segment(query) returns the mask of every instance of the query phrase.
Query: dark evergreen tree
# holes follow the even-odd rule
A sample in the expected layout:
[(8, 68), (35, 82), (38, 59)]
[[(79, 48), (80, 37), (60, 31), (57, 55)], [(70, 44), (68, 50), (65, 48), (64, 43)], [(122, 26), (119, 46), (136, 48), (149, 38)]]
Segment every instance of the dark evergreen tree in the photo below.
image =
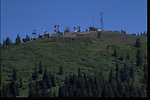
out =
[(61, 67), (60, 65), (59, 71), (59, 75), (63, 75), (64, 72), (63, 71), (62, 65)]
[(19, 89), (19, 85), (20, 84), (16, 83), (16, 96), (19, 96), (20, 94)]
[(125, 58), (130, 59), (130, 56), (128, 51), (127, 53), (127, 57)]
[(114, 93), (111, 85), (113, 85), (108, 83), (107, 88), (108, 86), (108, 94), (107, 92), (108, 95), (106, 96), (110, 97), (114, 97)]
[(112, 56), (117, 57), (117, 53), (116, 48), (115, 46)]
[(113, 82), (114, 84), (115, 78), (115, 74), (113, 70), (111, 68), (109, 75), (109, 79), (108, 80), (110, 84), (114, 85)]
[(22, 39), (23, 42), (26, 42), (31, 40), (29, 36), (27, 35), (26, 34), (26, 38)]
[(39, 74), (42, 74), (43, 72), (43, 70), (42, 65), (40, 60), (39, 65)]
[(64, 97), (65, 95), (65, 94), (64, 90), (62, 86), (59, 87), (58, 97)]
[(33, 76), (32, 74), (32, 79), (35, 80), (38, 78), (38, 74), (37, 67), (35, 65)]
[(131, 66), (129, 74), (131, 79), (134, 81), (135, 71), (135, 67), (133, 66)]
[(136, 64), (137, 66), (141, 66), (142, 64), (142, 57), (140, 49), (138, 49), (136, 55)]
[(140, 38), (137, 38), (136, 41), (135, 46), (136, 48), (140, 48), (141, 47), (141, 43)]
[(10, 85), (10, 91), (13, 97), (16, 97), (17, 96), (17, 92), (16, 85), (15, 81), (12, 79)]
[(41, 97), (41, 88), (44, 88), (42, 87), (41, 87), (38, 81), (36, 81), (35, 86), (35, 96), (37, 97)]
[(19, 87), (21, 88), (23, 86), (22, 83), (22, 79), (20, 77), (19, 83), (20, 83)]
[(10, 90), (10, 84), (8, 82), (7, 84), (3, 83), (2, 85), (1, 92), (1, 97), (12, 97), (11, 91)]
[(56, 97), (56, 94), (54, 90), (53, 97)]
[(102, 95), (101, 93), (102, 97), (108, 97), (108, 90), (107, 83), (105, 83), (102, 89)]
[(144, 82), (147, 87), (148, 77), (148, 70), (146, 62), (144, 65)]
[(56, 86), (56, 82), (54, 74), (51, 76), (51, 79), (52, 87), (55, 87)]
[(34, 92), (33, 89), (33, 84), (31, 80), (30, 81), (29, 86), (28, 97), (33, 97), (34, 94), (32, 93)]
[(11, 41), (9, 37), (7, 37), (5, 43), (6, 46), (10, 46), (11, 45)]
[(19, 35), (17, 35), (15, 43), (17, 45), (21, 43), (21, 40)]
[(45, 66), (43, 77), (43, 82), (44, 80), (47, 86), (47, 88), (51, 88), (52, 86), (51, 78), (51, 74), (49, 73), (48, 75), (47, 70)]
[(123, 56), (121, 55), (119, 59), (119, 60), (123, 61)]
[(43, 80), (42, 83), (41, 93), (41, 97), (48, 97), (48, 94), (46, 82)]
[(12, 77), (14, 81), (17, 81), (17, 73), (15, 67), (13, 69)]
[(124, 63), (124, 65), (122, 69), (121, 70), (121, 78), (122, 82), (129, 81), (129, 71), (127, 65), (127, 63)]
[(78, 77), (82, 76), (81, 75), (81, 71), (79, 66), (78, 71)]

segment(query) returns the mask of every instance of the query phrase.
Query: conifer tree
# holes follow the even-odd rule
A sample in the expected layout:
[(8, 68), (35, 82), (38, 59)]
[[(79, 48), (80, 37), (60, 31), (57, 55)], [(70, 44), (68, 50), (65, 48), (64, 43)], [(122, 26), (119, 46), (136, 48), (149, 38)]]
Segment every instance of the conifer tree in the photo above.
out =
[(123, 56), (121, 55), (119, 59), (119, 60), (123, 61)]
[(58, 97), (64, 97), (65, 95), (64, 91), (62, 86), (59, 87)]
[(51, 79), (52, 87), (55, 87), (56, 86), (56, 82), (54, 74), (51, 76)]
[(16, 84), (14, 80), (12, 78), (10, 85), (10, 91), (13, 97), (16, 97), (17, 93)]
[(56, 94), (54, 90), (53, 97), (56, 97)]
[(140, 48), (141, 47), (141, 43), (140, 38), (137, 38), (136, 41), (135, 46), (136, 48)]
[(63, 71), (62, 65), (61, 67), (60, 65), (59, 71), (59, 75), (63, 75), (64, 72)]
[(39, 74), (42, 74), (43, 72), (43, 70), (42, 65), (40, 60), (39, 65)]
[(125, 58), (130, 59), (130, 56), (128, 51), (127, 53), (127, 57)]
[(148, 70), (146, 62), (144, 65), (144, 82), (147, 86), (148, 78)]
[(21, 43), (21, 40), (19, 35), (17, 35), (15, 43), (17, 45)]
[(33, 97), (33, 85), (31, 79), (29, 85), (28, 97)]
[(5, 41), (5, 45), (8, 46), (12, 45), (11, 44), (11, 41), (9, 37), (7, 37)]
[(78, 71), (78, 77), (82, 76), (81, 75), (81, 71), (79, 66)]
[(20, 77), (19, 83), (20, 83), (19, 87), (21, 88), (23, 86), (22, 83), (22, 79)]
[(47, 86), (47, 88), (51, 88), (52, 86), (51, 78), (51, 74), (49, 73), (48, 75), (47, 70), (45, 66), (43, 77), (43, 82), (44, 80)]
[(117, 52), (115, 47), (112, 55), (112, 56), (117, 57)]
[(10, 89), (10, 84), (8, 83), (9, 84), (5, 83), (2, 83), (1, 93), (1, 97), (12, 97), (12, 95)]
[(35, 80), (38, 78), (38, 74), (37, 67), (35, 65), (33, 76), (32, 74), (32, 79)]
[(41, 96), (44, 97), (48, 97), (48, 94), (46, 82), (43, 80), (42, 82), (42, 86), (41, 90), (42, 88), (41, 92)]
[(142, 64), (142, 57), (140, 49), (138, 49), (136, 55), (136, 64), (137, 66), (141, 66)]
[(15, 67), (13, 69), (12, 77), (14, 81), (17, 81), (17, 73)]
[(36, 81), (35, 86), (35, 96), (37, 97), (41, 97), (41, 89), (40, 85), (38, 81)]

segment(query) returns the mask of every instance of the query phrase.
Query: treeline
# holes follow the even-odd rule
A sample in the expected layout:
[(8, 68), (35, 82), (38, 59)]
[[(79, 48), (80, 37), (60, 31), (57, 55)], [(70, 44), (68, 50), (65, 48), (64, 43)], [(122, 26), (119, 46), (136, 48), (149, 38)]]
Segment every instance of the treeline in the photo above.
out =
[(65, 80), (63, 85), (59, 87), (59, 90), (58, 97), (146, 97), (146, 84), (143, 82), (146, 80), (145, 77), (142, 84), (140, 88), (134, 81), (135, 71), (135, 67), (132, 66), (129, 70), (126, 64), (121, 68), (120, 68), (119, 64), (116, 64), (116, 66), (115, 70), (112, 69), (110, 70), (108, 80), (104, 79), (104, 76), (100, 73), (94, 76), (87, 75), (85, 74), (81, 74), (80, 70), (78, 73), (78, 75), (73, 74), (73, 75), (66, 76)]
[(11, 79), (11, 81), (6, 83), (3, 82), (1, 86), (1, 90), (0, 88), (1, 93), (1, 97), (15, 97), (20, 95), (20, 90), (23, 86), (22, 79), (18, 79), (17, 76), (17, 72), (15, 68), (13, 68)]

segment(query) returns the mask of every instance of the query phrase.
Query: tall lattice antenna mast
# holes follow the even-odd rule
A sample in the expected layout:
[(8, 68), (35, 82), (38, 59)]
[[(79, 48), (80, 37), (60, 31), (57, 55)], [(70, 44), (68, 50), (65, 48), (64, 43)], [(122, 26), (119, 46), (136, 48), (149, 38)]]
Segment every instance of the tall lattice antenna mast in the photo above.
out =
[(94, 26), (94, 16), (92, 20), (93, 28)]
[(101, 17), (100, 21), (101, 25), (101, 30), (103, 30), (103, 12), (100, 13)]

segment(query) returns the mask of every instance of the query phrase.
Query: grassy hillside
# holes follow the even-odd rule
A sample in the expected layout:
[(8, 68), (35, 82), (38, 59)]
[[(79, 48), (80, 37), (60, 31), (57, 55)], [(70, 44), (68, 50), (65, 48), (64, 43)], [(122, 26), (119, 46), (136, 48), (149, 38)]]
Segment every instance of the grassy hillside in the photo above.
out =
[[(17, 46), (6, 47), (3, 49), (1, 49), (1, 83), (4, 82), (9, 82), (12, 74), (12, 70), (15, 66), (17, 73), (18, 79), (23, 79), (23, 85), (24, 89), (21, 89), (20, 96), (28, 96), (28, 85), (35, 67), (35, 65), (38, 69), (39, 61), (43, 62), (42, 63), (42, 68), (46, 67), (48, 72), (55, 74), (57, 80), (56, 81), (56, 85), (58, 85), (52, 89), (58, 91), (58, 87), (57, 86), (61, 85), (64, 79), (65, 79), (65, 75), (70, 75), (68, 74), (74, 73), (76, 74), (79, 67), (80, 67), (82, 73), (86, 73), (92, 75), (96, 73), (101, 72), (104, 76), (106, 80), (108, 79), (108, 75), (110, 71), (110, 69), (115, 69), (116, 62), (118, 61), (122, 67), (124, 62), (127, 62), (128, 66), (128, 67), (135, 66), (136, 58), (136, 54), (137, 48), (135, 48), (135, 42), (137, 37), (139, 37), (141, 41), (141, 46), (140, 50), (142, 51), (143, 62), (147, 62), (147, 37), (145, 36), (139, 36), (119, 33), (117, 32), (111, 32), (103, 31), (99, 40), (97, 37), (97, 32), (89, 32), (83, 36), (79, 36), (62, 38), (61, 37), (53, 38), (38, 39), (24, 43), (22, 43)], [(144, 74), (143, 71), (143, 66), (141, 66), (141, 69), (136, 69), (135, 83), (139, 86), (140, 86)], [(115, 46), (117, 51), (118, 57), (116, 58), (112, 56), (112, 55), (114, 48)], [(60, 65), (61, 66), (62, 66), (64, 71), (64, 75), (58, 75)], [(123, 61), (120, 61), (118, 58), (123, 55)], [(130, 57), (130, 59), (126, 59), (127, 53), (129, 53)], [(43, 76), (41, 75), (40, 75), (39, 79)]]

